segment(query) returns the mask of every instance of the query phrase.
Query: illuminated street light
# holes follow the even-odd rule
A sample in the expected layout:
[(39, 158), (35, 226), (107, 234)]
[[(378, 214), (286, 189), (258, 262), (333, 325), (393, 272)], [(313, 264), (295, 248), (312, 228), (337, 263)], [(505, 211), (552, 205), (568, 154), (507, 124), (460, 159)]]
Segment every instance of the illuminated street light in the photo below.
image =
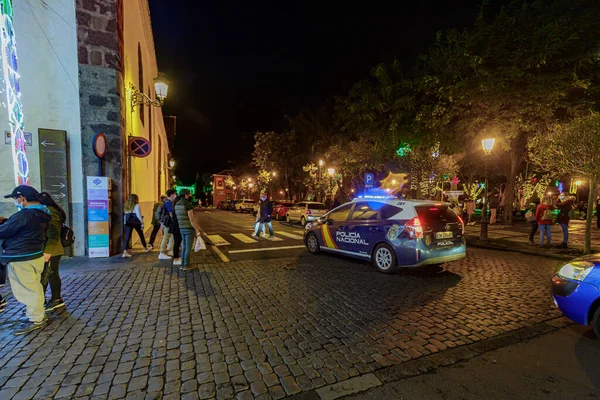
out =
[(335, 169), (333, 168), (328, 168), (328, 170), (327, 170), (329, 175), (332, 176), (334, 175), (335, 171)]
[(493, 138), (489, 138), (487, 139), (483, 139), (482, 142), (482, 146), (485, 154), (487, 155), (491, 154), (492, 151), (495, 143), (495, 139)]
[(319, 160), (319, 165), (321, 168), (324, 164), (324, 161), (323, 160)]
[(248, 185), (250, 189), (251, 188), (253, 187), (253, 183), (249, 183)]
[(288, 192), (290, 190), (286, 188), (285, 191)]
[(170, 167), (173, 168), (175, 165), (175, 160), (173, 159), (172, 158), (169, 162)]
[(247, 181), (250, 182), (253, 180), (249, 177), (248, 179), (247, 177)]
[(273, 171), (272, 174), (273, 177), (276, 177), (277, 176), (277, 172), (275, 171)]
[(392, 179), (392, 185), (396, 185), (397, 183), (398, 182), (394, 179), (393, 181)]
[(576, 183), (576, 186), (579, 186), (583, 183), (582, 182), (581, 180), (578, 180), (574, 183)]
[(482, 210), (481, 225), (480, 236), (480, 240), (488, 240), (488, 227), (489, 221), (487, 213), (488, 207), (488, 201), (489, 197), (488, 192), (488, 156), (491, 155), (495, 142), (495, 138), (488, 138), (482, 140), (482, 146), (485, 156), (485, 201)]

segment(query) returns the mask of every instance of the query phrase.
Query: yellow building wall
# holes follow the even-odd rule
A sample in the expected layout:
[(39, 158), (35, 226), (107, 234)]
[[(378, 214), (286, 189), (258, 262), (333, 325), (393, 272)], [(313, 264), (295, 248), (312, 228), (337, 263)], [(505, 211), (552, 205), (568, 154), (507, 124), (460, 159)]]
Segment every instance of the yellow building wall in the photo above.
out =
[[(158, 201), (159, 195), (166, 192), (167, 186), (168, 144), (165, 131), (161, 107), (143, 105), (132, 107), (130, 85), (134, 85), (150, 97), (155, 99), (154, 80), (158, 75), (158, 70), (149, 14), (147, 0), (128, 0), (123, 3), (124, 32), (123, 36), (124, 44), (124, 59), (122, 63), (125, 91), (127, 93), (126, 110), (124, 114), (127, 137), (135, 136), (147, 138), (152, 144), (152, 152), (147, 158), (129, 157), (130, 185), (130, 193), (138, 194), (146, 230), (150, 227), (153, 204)], [(144, 88), (139, 88), (138, 43), (141, 49), (143, 70), (143, 80)], [(142, 124), (140, 107), (144, 107), (144, 122)]]

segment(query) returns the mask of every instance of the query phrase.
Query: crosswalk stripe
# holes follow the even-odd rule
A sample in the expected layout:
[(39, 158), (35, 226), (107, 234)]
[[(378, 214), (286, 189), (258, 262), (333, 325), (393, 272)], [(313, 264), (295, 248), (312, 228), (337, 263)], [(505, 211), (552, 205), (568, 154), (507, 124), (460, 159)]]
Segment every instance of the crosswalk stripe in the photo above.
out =
[(231, 244), (224, 239), (224, 238), (219, 235), (214, 234), (212, 235), (207, 235), (208, 239), (212, 242), (213, 245), (218, 246), (222, 246), (229, 245)]
[(255, 248), (251, 249), (233, 250), (229, 251), (229, 254), (246, 253), (254, 252), (273, 251), (283, 250), (294, 249), (298, 249), (305, 248), (305, 246), (301, 245), (296, 245), (294, 246), (286, 246), (266, 248)]
[(271, 241), (282, 241), (284, 240), (278, 237), (274, 236), (270, 238), (265, 236), (264, 238)]
[(293, 234), (283, 231), (277, 231), (276, 234), (279, 235), (290, 238), (300, 240), (304, 239), (302, 238), (304, 237), (297, 235)]
[(257, 241), (251, 238), (244, 234), (240, 233), (233, 233), (230, 235), (244, 243), (248, 244), (252, 243), (256, 243)]

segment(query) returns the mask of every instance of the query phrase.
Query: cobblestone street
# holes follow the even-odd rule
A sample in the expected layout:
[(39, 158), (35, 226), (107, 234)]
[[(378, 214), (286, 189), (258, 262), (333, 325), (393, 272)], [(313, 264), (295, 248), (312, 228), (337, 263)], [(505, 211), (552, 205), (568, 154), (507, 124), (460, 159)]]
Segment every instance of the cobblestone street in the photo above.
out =
[(259, 261), (201, 264), (198, 270), (184, 272), (157, 262), (119, 262), (112, 268), (70, 268), (64, 273), (63, 288), (66, 310), (54, 316), (48, 328), (23, 337), (12, 335), (13, 323), (24, 317), (22, 307), (9, 295), (9, 305), (0, 318), (0, 388), (3, 398), (122, 398), (135, 399), (280, 398), (320, 387), (423, 356), (490, 338), (560, 316), (548, 294), (548, 280), (560, 262), (521, 254), (470, 249), (466, 260), (449, 265), (447, 270), (405, 270), (391, 277), (377, 272), (367, 264), (329, 256), (317, 256)]

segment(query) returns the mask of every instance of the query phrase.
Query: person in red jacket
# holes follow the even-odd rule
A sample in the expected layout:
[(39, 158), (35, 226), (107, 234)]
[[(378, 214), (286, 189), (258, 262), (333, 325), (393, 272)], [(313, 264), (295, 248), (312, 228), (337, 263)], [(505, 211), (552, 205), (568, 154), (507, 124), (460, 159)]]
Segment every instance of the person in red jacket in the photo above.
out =
[(544, 197), (541, 204), (537, 206), (536, 213), (536, 218), (540, 232), (540, 247), (544, 247), (544, 234), (547, 238), (547, 245), (550, 246), (551, 244), (551, 227), (553, 223), (553, 219), (552, 210), (553, 210), (552, 201), (549, 197)]

